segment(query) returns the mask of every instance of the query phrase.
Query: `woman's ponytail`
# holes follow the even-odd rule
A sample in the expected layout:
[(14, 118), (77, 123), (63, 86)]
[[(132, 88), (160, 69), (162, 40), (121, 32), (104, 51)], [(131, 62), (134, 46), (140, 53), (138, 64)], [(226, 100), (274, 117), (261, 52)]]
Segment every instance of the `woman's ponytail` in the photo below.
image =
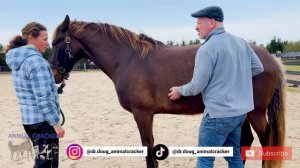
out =
[(27, 43), (26, 38), (25, 40), (22, 36), (18, 35), (19, 36), (16, 36), (10, 41), (8, 46), (6, 47), (6, 51), (4, 52), (7, 52), (12, 49), (20, 47), (26, 45)]

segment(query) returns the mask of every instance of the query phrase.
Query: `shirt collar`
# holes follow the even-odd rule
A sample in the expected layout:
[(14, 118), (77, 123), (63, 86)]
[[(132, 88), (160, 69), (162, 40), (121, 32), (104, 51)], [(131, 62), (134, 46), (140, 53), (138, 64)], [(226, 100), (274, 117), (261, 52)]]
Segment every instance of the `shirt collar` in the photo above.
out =
[(32, 45), (28, 45), (24, 46), (24, 47), (35, 50), (36, 51), (38, 51), (38, 48), (36, 46)]
[(204, 44), (214, 35), (220, 34), (225, 32), (225, 31), (224, 27), (221, 27), (217, 28), (210, 32), (207, 36), (203, 44), (202, 45)]

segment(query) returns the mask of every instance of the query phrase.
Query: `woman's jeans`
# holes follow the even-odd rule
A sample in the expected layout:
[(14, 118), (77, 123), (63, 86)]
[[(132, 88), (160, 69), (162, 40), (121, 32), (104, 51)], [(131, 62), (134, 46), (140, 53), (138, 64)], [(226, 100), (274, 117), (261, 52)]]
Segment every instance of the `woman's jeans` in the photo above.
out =
[[(201, 125), (199, 131), (198, 146), (203, 147), (233, 147), (233, 157), (224, 157), (228, 164), (228, 168), (244, 168), (243, 162), (240, 155), (240, 150), (241, 128), (247, 115), (248, 114), (241, 115), (241, 116), (221, 118), (210, 118), (209, 114), (206, 114), (202, 119)], [(197, 162), (197, 168), (213, 168), (215, 157), (198, 157)]]

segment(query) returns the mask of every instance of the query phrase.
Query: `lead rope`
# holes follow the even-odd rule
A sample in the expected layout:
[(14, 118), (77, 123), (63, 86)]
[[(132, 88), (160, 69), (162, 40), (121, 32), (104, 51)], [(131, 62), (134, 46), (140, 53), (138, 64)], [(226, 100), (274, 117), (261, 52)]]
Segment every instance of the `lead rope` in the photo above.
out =
[[(65, 86), (65, 80), (63, 80), (61, 84), (58, 88), (57, 90), (58, 94), (62, 94), (63, 93), (63, 89)], [(62, 116), (62, 121), (61, 126), (63, 126), (65, 122), (65, 117), (63, 111), (61, 107), (58, 108), (60, 108), (60, 112)]]

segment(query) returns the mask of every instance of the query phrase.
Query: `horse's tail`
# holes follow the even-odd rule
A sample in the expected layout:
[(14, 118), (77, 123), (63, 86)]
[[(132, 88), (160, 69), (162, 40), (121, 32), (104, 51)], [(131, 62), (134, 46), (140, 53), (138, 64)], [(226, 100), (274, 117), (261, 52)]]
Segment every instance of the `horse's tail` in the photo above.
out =
[[(268, 106), (268, 120), (270, 128), (270, 132), (268, 142), (268, 146), (279, 146), (283, 147), (285, 142), (285, 80), (282, 67), (280, 67), (280, 69), (278, 78), (274, 94), (272, 99), (269, 105)], [(281, 168), (283, 164), (283, 160), (268, 160), (264, 162), (264, 167), (267, 168)], [(283, 65), (280, 62), (279, 65)]]

